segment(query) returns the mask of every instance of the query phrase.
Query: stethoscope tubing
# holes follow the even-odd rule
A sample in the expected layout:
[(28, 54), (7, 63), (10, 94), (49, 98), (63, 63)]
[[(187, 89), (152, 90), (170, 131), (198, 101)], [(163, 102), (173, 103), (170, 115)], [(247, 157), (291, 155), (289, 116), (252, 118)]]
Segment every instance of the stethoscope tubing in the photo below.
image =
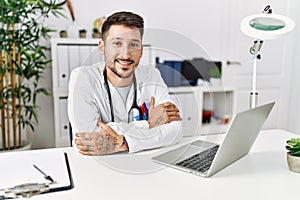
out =
[[(110, 109), (111, 113), (111, 122), (113, 122), (115, 121), (114, 116), (113, 106), (112, 99), (110, 91), (110, 88), (108, 83), (107, 74), (106, 66), (103, 72), (105, 88), (106, 88), (108, 96)], [(141, 109), (137, 104), (137, 85), (135, 76), (135, 74), (133, 78), (134, 90), (134, 96), (133, 100), (132, 105), (128, 113), (128, 116), (131, 111), (131, 110), (136, 109), (139, 111), (139, 119), (142, 120), (143, 118), (143, 114)]]

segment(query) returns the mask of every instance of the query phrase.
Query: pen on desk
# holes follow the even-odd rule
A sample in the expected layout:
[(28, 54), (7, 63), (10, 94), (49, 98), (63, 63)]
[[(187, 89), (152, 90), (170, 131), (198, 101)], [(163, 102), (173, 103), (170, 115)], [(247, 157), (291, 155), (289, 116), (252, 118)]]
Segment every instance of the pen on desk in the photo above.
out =
[(54, 183), (54, 181), (51, 177), (51, 176), (48, 175), (35, 165), (32, 166), (37, 169), (37, 170), (43, 174), (45, 179), (51, 181), (51, 183)]

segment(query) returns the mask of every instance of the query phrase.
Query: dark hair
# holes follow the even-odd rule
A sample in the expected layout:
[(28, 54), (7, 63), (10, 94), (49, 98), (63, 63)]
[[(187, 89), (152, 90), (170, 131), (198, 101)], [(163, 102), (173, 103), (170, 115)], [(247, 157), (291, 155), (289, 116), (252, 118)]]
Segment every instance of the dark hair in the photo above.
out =
[(144, 30), (144, 21), (142, 17), (138, 15), (131, 12), (127, 12), (123, 11), (121, 12), (117, 12), (108, 17), (105, 22), (104, 22), (101, 30), (102, 34), (103, 39), (104, 38), (109, 29), (112, 25), (123, 25), (128, 27), (132, 27), (139, 28), (139, 30), (142, 38)]

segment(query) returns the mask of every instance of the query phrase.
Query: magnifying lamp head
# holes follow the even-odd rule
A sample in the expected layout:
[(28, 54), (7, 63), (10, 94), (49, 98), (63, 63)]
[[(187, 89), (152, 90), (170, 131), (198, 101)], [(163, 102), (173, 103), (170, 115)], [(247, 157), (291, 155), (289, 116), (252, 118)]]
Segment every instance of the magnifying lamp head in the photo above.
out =
[(261, 14), (257, 14), (248, 16), (243, 19), (240, 26), (242, 32), (246, 35), (252, 38), (256, 39), (265, 40), (269, 40), (276, 39), (286, 34), (294, 29), (295, 25), (294, 21), (288, 17), (282, 15), (276, 14), (268, 14), (265, 13)]

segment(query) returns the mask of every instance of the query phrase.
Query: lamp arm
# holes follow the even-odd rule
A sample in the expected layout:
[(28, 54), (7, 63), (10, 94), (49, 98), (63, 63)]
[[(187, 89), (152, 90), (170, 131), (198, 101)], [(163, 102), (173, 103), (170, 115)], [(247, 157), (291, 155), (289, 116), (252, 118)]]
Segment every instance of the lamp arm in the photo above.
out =
[(257, 104), (256, 100), (257, 100), (256, 98), (258, 94), (256, 90), (256, 84), (257, 76), (256, 78), (257, 72), (256, 73), (257, 69), (257, 57), (255, 54), (253, 57), (253, 67), (252, 84), (252, 92), (250, 94), (250, 108), (255, 108)]
[(263, 41), (261, 40), (255, 40), (251, 48), (250, 47), (250, 52), (253, 56), (253, 61), (252, 59), (253, 67), (252, 84), (252, 91), (250, 94), (250, 108), (255, 108), (257, 104), (257, 102), (258, 94), (256, 89), (257, 73), (257, 60), (261, 58), (259, 51), (261, 50), (263, 43)]

